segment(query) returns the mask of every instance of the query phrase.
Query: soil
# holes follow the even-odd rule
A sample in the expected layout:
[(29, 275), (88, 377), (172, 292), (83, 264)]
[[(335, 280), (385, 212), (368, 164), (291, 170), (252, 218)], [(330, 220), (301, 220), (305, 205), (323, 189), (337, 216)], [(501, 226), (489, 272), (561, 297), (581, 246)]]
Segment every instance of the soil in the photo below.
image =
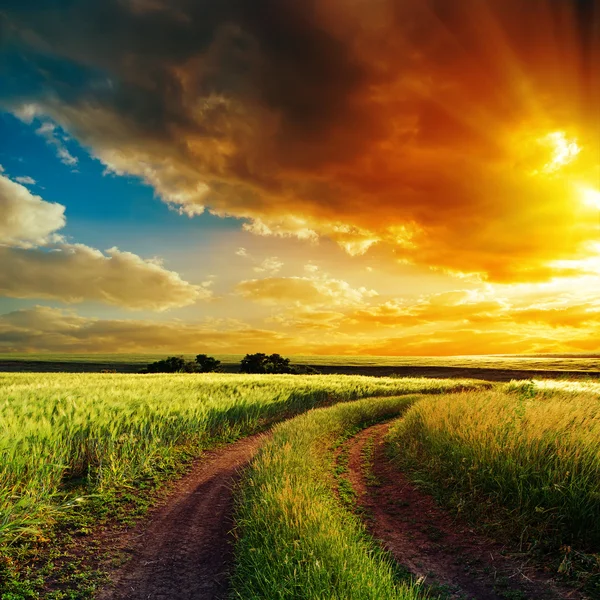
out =
[[(364, 511), (370, 533), (391, 553), (397, 562), (426, 584), (434, 585), (436, 592), (443, 591), (452, 599), (501, 600), (557, 600), (562, 599), (581, 600), (585, 598), (580, 592), (563, 586), (554, 580), (550, 574), (531, 565), (527, 557), (481, 535), (437, 505), (433, 498), (417, 488), (386, 456), (383, 439), (389, 427), (389, 423), (368, 428), (349, 441), (349, 478), (359, 497), (358, 503)], [(372, 438), (374, 442), (372, 472), (366, 478), (363, 455), (365, 444)]]
[(189, 474), (174, 485), (172, 492), (163, 504), (152, 511), (145, 520), (126, 533), (118, 543), (127, 560), (121, 567), (110, 574), (111, 583), (97, 593), (96, 600), (218, 600), (226, 597), (233, 554), (233, 488), (239, 479), (242, 469), (251, 459), (264, 440), (264, 435), (256, 435), (205, 454)]

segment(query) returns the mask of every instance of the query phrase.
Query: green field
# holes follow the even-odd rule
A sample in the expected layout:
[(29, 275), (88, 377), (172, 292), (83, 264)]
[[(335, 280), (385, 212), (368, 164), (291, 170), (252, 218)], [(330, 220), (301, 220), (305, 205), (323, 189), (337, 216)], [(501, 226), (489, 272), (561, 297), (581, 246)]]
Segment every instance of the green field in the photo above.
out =
[[(206, 449), (273, 427), (272, 437), (265, 442), (235, 491), (237, 543), (231, 593), (237, 598), (317, 598), (414, 600), (428, 596), (426, 588), (398, 574), (398, 566), (367, 533), (363, 516), (349, 507), (337, 488), (333, 456), (336, 444), (377, 421), (396, 418), (386, 442), (392, 465), (408, 474), (446, 507), (525, 552), (549, 553), (547, 568), (557, 570), (556, 556), (568, 548), (569, 556), (585, 557), (585, 584), (591, 589), (600, 573), (600, 383), (593, 381), (534, 381), (492, 384), (470, 380), (319, 375), (315, 376), (215, 374), (144, 375), (4, 373), (0, 375), (0, 593), (2, 600), (92, 598), (95, 584), (77, 588), (86, 577), (85, 566), (73, 566), (73, 592), (44, 593), (45, 577), (50, 577), (66, 526), (93, 536), (95, 524), (139, 509), (139, 497), (181, 473), (181, 467)], [(39, 569), (39, 564), (51, 546), (54, 553)]]
[(411, 600), (423, 597), (419, 589), (405, 582), (396, 582), (391, 561), (366, 535), (360, 519), (348, 513), (335, 497), (330, 476), (331, 467), (328, 451), (338, 438), (352, 429), (401, 415), (418, 397), (400, 397), (361, 401), (312, 412), (275, 428), (272, 440), (265, 444), (248, 473), (239, 500), (237, 520), (241, 535), (237, 546), (237, 568), (234, 583), (234, 597), (242, 599), (283, 598), (337, 598), (349, 600)]
[(410, 380), (336, 376), (256, 376), (217, 374), (203, 375), (184, 375), (0, 374), (0, 449), (3, 459), (0, 465), (0, 540), (10, 540), (22, 535), (38, 533), (59, 516), (74, 500), (66, 491), (75, 479), (84, 484), (83, 494), (104, 493), (152, 476), (178, 457), (176, 450), (184, 446), (196, 453), (218, 442), (227, 442), (263, 429), (271, 423), (319, 405), (333, 398), (340, 401), (365, 397), (424, 391), (437, 392), (462, 386), (462, 381)]

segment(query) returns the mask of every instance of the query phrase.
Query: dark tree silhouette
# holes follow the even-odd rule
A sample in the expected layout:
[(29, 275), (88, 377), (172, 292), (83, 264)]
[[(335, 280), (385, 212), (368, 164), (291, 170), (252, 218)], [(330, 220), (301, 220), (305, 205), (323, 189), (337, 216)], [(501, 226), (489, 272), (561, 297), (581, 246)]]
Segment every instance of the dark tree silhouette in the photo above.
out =
[(255, 354), (247, 354), (241, 362), (241, 372), (246, 373), (270, 373), (275, 374), (292, 373), (293, 369), (290, 366), (290, 359), (285, 358), (278, 354), (267, 355), (263, 353), (257, 353)]
[(148, 365), (147, 370), (148, 373), (189, 373), (197, 371), (195, 362), (187, 360), (180, 356), (175, 356), (173, 357), (169, 357), (163, 360), (157, 361)]
[(197, 371), (205, 373), (210, 372), (214, 372), (220, 369), (221, 363), (222, 362), (212, 357), (205, 354), (200, 354), (196, 356), (195, 361), (197, 365)]

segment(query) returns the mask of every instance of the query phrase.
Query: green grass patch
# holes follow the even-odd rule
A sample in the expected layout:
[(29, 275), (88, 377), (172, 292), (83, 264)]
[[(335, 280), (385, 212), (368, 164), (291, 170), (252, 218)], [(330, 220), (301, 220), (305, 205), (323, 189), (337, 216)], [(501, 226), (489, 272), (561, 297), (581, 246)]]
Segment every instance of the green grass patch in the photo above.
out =
[(316, 599), (363, 600), (370, 599), (407, 600), (425, 597), (423, 590), (407, 581), (400, 581), (391, 560), (368, 535), (359, 517), (347, 510), (335, 495), (335, 478), (331, 477), (333, 446), (349, 432), (355, 432), (359, 427), (401, 414), (415, 399), (408, 397), (365, 400), (312, 411), (275, 428), (272, 439), (264, 445), (253, 462), (239, 491), (237, 512), (238, 536), (232, 597), (245, 599)]

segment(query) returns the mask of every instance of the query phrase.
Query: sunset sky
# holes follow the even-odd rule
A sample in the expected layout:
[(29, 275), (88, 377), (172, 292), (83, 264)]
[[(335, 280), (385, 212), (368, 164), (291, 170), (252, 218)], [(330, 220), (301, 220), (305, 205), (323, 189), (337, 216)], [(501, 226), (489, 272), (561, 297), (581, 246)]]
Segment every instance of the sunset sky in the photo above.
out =
[(0, 9), (0, 352), (159, 352), (426, 355), (600, 351), (600, 2), (591, 0), (105, 0), (7, 0)]

